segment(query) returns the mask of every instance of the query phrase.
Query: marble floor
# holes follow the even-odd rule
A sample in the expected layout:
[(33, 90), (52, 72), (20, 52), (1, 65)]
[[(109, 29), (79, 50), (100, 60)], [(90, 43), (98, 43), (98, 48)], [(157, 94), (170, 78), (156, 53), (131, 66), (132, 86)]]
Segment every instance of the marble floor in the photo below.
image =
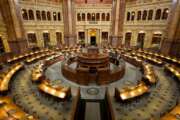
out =
[[(159, 120), (161, 115), (165, 114), (166, 112), (170, 110), (176, 105), (178, 101), (179, 93), (178, 86), (175, 81), (170, 78), (165, 76), (163, 71), (161, 70), (163, 69), (156, 69), (156, 74), (158, 75), (159, 81), (157, 85), (152, 88), (151, 89), (150, 93), (142, 97), (138, 100), (127, 104), (122, 104), (115, 102), (113, 102), (114, 110), (116, 115), (116, 119), (119, 120), (148, 120), (153, 117), (154, 118), (158, 120)], [(112, 101), (115, 101), (113, 96), (112, 98), (111, 96)]]
[[(177, 104), (179, 97), (180, 92), (179, 91), (177, 84), (173, 79), (165, 75), (163, 68), (158, 67), (154, 66), (155, 72), (157, 75), (159, 80), (156, 86), (152, 87), (149, 94), (142, 97), (139, 101), (135, 101), (131, 103), (127, 104), (122, 104), (115, 102), (113, 102), (113, 107), (117, 118), (115, 119), (120, 120), (148, 120), (153, 117), (159, 119), (160, 119), (160, 116), (164, 114), (171, 109)], [(60, 62), (53, 65), (49, 68), (47, 69), (46, 74), (53, 82), (61, 80), (59, 81), (65, 85), (69, 85), (75, 89), (78, 87), (81, 87), (81, 95), (83, 99), (102, 99), (105, 95), (105, 90), (108, 88), (112, 101), (115, 101), (113, 96), (114, 94), (114, 89), (115, 87), (122, 88), (128, 86), (133, 86), (137, 84), (140, 79), (141, 81), (142, 75), (139, 69), (130, 64), (126, 62), (126, 69), (124, 77), (120, 80), (107, 85), (99, 86), (95, 85), (83, 86), (79, 86), (78, 84), (71, 82), (62, 76), (61, 71), (61, 62)], [(97, 93), (95, 94), (89, 94), (88, 91), (90, 89), (96, 89)]]
[[(142, 75), (138, 68), (135, 67), (128, 63), (126, 63), (126, 69), (125, 74), (123, 78), (115, 82), (111, 83), (107, 85), (99, 86), (95, 84), (89, 85), (87, 86), (79, 85), (75, 83), (70, 81), (63, 76), (61, 70), (61, 62), (59, 62), (51, 66), (46, 70), (45, 75), (50, 79), (52, 83), (59, 84), (57, 83), (61, 84), (71, 86), (72, 90), (73, 89), (72, 93), (75, 89), (76, 91), (78, 87), (81, 87), (81, 96), (84, 98), (90, 99), (91, 98), (95, 99), (97, 96), (97, 99), (103, 99), (103, 98), (105, 94), (105, 88), (109, 88), (108, 89), (112, 95), (114, 91), (114, 87), (117, 87), (122, 88), (128, 86), (132, 86), (136, 85), (139, 80), (141, 79)], [(97, 94), (93, 96), (94, 95), (89, 95), (87, 92), (88, 89), (92, 89), (90, 88), (95, 88), (99, 90), (97, 91), (102, 91)]]
[[(142, 78), (142, 74), (138, 68), (126, 62), (126, 69), (124, 77), (122, 79), (107, 85), (99, 86), (95, 84), (92, 84), (88, 86), (79, 85), (75, 83), (70, 81), (63, 76), (61, 72), (61, 61), (52, 65), (45, 71), (45, 75), (51, 80), (51, 84), (61, 85), (66, 86), (71, 86), (72, 95), (75, 96), (79, 87), (80, 89), (81, 99), (85, 99), (90, 100), (90, 99), (97, 100), (101, 100), (105, 98), (105, 91), (108, 89), (112, 103), (113, 110), (115, 111), (115, 120), (148, 120), (153, 117), (159, 120), (162, 115), (174, 107), (180, 99), (179, 95), (180, 95), (179, 87), (176, 81), (164, 74), (163, 68), (154, 66), (155, 72), (158, 77), (158, 83), (150, 89), (150, 93), (142, 97), (138, 100), (136, 100), (127, 104), (123, 104), (115, 101), (114, 96), (114, 87), (123, 88), (129, 86), (133, 86), (137, 84)], [(17, 105), (21, 106), (24, 110), (31, 114), (37, 115), (40, 120), (69, 120), (69, 112), (72, 102), (70, 101), (69, 103), (65, 104), (59, 102), (55, 102), (51, 99), (42, 96), (40, 92), (37, 89), (37, 85), (32, 83), (30, 79), (31, 75), (31, 70), (33, 65), (29, 65), (31, 66), (26, 66), (25, 70), (20, 71), (15, 77), (12, 83), (11, 88), (11, 92), (9, 94), (14, 100)], [(93, 105), (95, 110), (98, 103), (94, 102), (94, 104), (87, 103), (89, 107), (85, 108), (87, 112), (93, 111)], [(91, 117), (98, 113), (96, 112), (92, 112), (92, 116), (86, 116), (86, 120), (90, 120)], [(100, 120), (98, 116), (97, 118), (93, 118), (93, 120)]]
[[(13, 90), (13, 92), (11, 92), (9, 94), (13, 99), (15, 103), (26, 111), (27, 113), (32, 114), (40, 120), (69, 120), (70, 116), (70, 109), (72, 106), (72, 100), (71, 100), (65, 104), (60, 102), (55, 102), (53, 99), (49, 98), (49, 99), (41, 94), (38, 89), (37, 84), (32, 83), (31, 78), (31, 72), (30, 68), (19, 72), (18, 74), (13, 81), (11, 89), (11, 91)], [(74, 99), (73, 96), (72, 99)]]

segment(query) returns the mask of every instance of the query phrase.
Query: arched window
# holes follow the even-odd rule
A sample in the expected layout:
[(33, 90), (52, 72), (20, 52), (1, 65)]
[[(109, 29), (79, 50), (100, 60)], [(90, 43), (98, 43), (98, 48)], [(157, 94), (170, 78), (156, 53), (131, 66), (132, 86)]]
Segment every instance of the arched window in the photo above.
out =
[(91, 21), (91, 14), (89, 12), (87, 15), (87, 20), (90, 21)]
[(47, 15), (47, 20), (49, 20), (50, 22), (51, 18), (51, 14), (48, 10)]
[(132, 12), (131, 15), (131, 21), (134, 21), (135, 16), (135, 12)]
[(85, 13), (82, 13), (82, 21), (85, 21)]
[(165, 8), (163, 12), (162, 19), (165, 20), (168, 18), (169, 10), (168, 8)]
[(58, 12), (58, 21), (61, 21), (61, 14), (62, 13)]
[(39, 10), (36, 11), (36, 16), (37, 20), (41, 20), (41, 15)]
[(153, 16), (153, 10), (149, 10), (148, 15), (148, 20), (152, 20)]
[(28, 20), (28, 15), (26, 9), (22, 9), (22, 16), (24, 20)]
[(42, 11), (42, 20), (46, 20), (46, 12), (44, 11)]
[(145, 9), (143, 12), (142, 20), (146, 20), (147, 16), (147, 11)]
[(130, 12), (127, 12), (127, 21), (131, 20), (130, 19), (130, 15), (131, 16)]
[(138, 11), (137, 20), (141, 20), (141, 11)]
[(105, 21), (105, 13), (102, 13), (101, 18), (102, 21)]
[(106, 21), (110, 21), (110, 14), (108, 12), (106, 15)]
[(53, 20), (56, 21), (57, 20), (57, 16), (56, 12), (53, 12)]
[(81, 21), (81, 16), (79, 12), (77, 15), (77, 21)]
[(29, 15), (29, 20), (34, 20), (34, 14), (33, 10), (30, 10), (28, 11)]
[(96, 15), (95, 17), (95, 13), (92, 13), (92, 21), (95, 21)]
[(100, 13), (96, 13), (96, 21), (99, 21), (100, 19)]
[(155, 20), (160, 20), (161, 16), (161, 9), (158, 9), (156, 12)]

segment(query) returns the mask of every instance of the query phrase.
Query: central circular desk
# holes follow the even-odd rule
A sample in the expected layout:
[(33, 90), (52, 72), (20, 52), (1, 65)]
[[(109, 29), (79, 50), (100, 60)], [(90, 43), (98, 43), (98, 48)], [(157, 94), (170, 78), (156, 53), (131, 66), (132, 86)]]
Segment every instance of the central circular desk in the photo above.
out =
[[(89, 52), (84, 53), (84, 52), (77, 53), (76, 57), (71, 57), (62, 63), (62, 74), (68, 79), (79, 84), (83, 85), (87, 85), (91, 83), (95, 83), (99, 85), (107, 84), (117, 80), (119, 80), (123, 77), (125, 70), (125, 65), (123, 64), (118, 65), (115, 70), (111, 70), (110, 68), (110, 64), (114, 64), (110, 62), (110, 58), (108, 53), (98, 53), (96, 49), (94, 50), (91, 49), (87, 51)], [(74, 63), (76, 62), (77, 65), (76, 65), (75, 69), (73, 69), (69, 66)]]

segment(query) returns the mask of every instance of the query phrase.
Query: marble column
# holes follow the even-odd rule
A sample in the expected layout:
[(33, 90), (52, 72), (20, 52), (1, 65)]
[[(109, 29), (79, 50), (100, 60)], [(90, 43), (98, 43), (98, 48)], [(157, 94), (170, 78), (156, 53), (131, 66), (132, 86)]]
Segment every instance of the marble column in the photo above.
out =
[(0, 0), (0, 10), (2, 11), (2, 15), (4, 19), (5, 24), (6, 24), (8, 36), (8, 41), (11, 51), (16, 53), (20, 53), (26, 51), (28, 47), (27, 40), (25, 36), (24, 29), (22, 23), (21, 11), (18, 2), (18, 0)]
[(135, 46), (137, 46), (137, 40), (138, 32), (140, 31), (134, 30), (132, 32), (132, 36), (131, 40), (130, 44), (131, 43), (130, 45), (134, 47)]
[(75, 5), (74, 0), (63, 0), (63, 14), (64, 18), (63, 16), (64, 20), (64, 37), (65, 45), (70, 46), (74, 46), (72, 45), (76, 44), (76, 22), (75, 15), (76, 17), (75, 10)]
[(179, 53), (180, 49), (180, 1), (178, 0), (173, 0), (173, 2), (171, 10), (169, 16), (168, 25), (166, 33), (166, 35), (163, 40), (162, 43), (161, 48), (161, 52), (164, 54), (168, 55), (168, 54), (176, 56), (180, 56), (180, 51)]
[(125, 13), (125, 9), (126, 3), (125, 5), (125, 0), (115, 0), (113, 1), (112, 14), (112, 28), (111, 32), (112, 30), (111, 37), (110, 36), (111, 40), (110, 44), (114, 47), (116, 47), (122, 45), (123, 31), (124, 17)]
[(43, 38), (42, 33), (40, 30), (36, 30), (37, 42), (38, 47), (42, 48), (43, 46), (44, 48), (44, 42)]
[(55, 30), (50, 30), (50, 42), (51, 46), (56, 46), (57, 44), (56, 34)]
[(150, 48), (151, 47), (152, 39), (152, 31), (148, 30), (146, 30), (146, 33), (144, 43), (144, 48)]

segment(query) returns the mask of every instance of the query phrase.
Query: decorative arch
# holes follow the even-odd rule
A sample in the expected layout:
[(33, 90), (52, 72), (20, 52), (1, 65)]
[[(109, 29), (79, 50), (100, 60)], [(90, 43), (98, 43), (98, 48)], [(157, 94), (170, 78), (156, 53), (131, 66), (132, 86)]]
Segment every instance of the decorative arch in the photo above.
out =
[(149, 10), (148, 13), (148, 20), (152, 20), (153, 18), (153, 10)]
[(169, 13), (169, 9), (167, 8), (166, 7), (163, 11), (162, 19), (165, 20), (168, 18)]
[(161, 16), (161, 9), (157, 9), (156, 12), (155, 20), (160, 20)]
[(42, 11), (41, 16), (42, 16), (42, 20), (46, 20), (46, 12), (44, 11)]
[(107, 13), (106, 16), (106, 21), (110, 21), (110, 13)]
[(101, 18), (102, 21), (105, 21), (105, 13), (102, 13)]
[(146, 20), (147, 18), (147, 11), (145, 9), (143, 12), (142, 20)]
[(47, 20), (49, 20), (50, 22), (51, 18), (51, 12), (49, 10), (47, 13)]
[(135, 11), (131, 12), (131, 21), (134, 21), (135, 17), (135, 12), (133, 12)]
[(28, 12), (29, 16), (29, 20), (34, 20), (34, 14), (33, 10), (29, 10)]
[(127, 21), (129, 21), (131, 16), (131, 13), (129, 12), (127, 12)]
[(22, 9), (22, 16), (24, 20), (28, 20), (28, 14), (26, 9)]

